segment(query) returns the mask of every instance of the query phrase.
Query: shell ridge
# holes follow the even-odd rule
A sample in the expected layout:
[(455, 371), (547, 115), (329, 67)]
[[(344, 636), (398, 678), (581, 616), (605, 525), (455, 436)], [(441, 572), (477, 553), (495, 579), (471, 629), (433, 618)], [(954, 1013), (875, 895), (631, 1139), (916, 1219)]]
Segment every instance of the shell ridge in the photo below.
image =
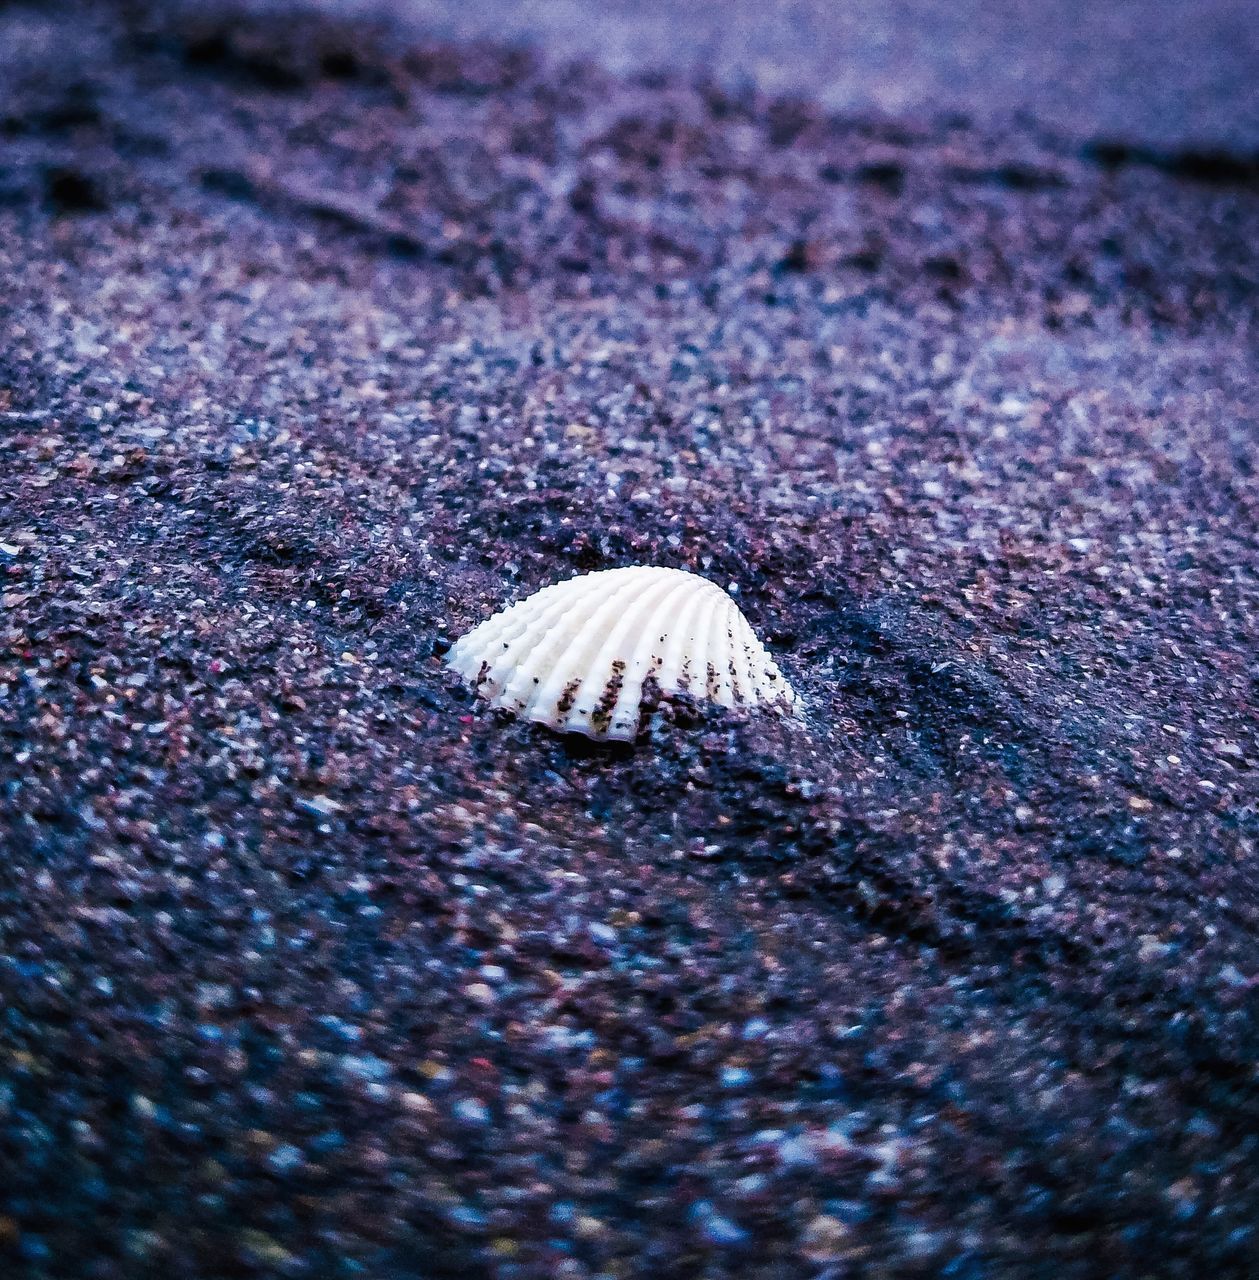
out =
[(493, 666), (496, 659), (536, 616), (550, 607), (561, 593), (577, 580), (571, 579), (544, 588), (494, 614), (467, 633), (452, 647), (448, 660), (452, 665), (461, 664), (464, 674), (472, 678), (485, 660)]
[(716, 701), (711, 659), (714, 625), (714, 617), (721, 602), (710, 595), (697, 614), (689, 648), (692, 654), (689, 675), (689, 688), (694, 695)]
[[(660, 595), (672, 589), (672, 583), (663, 575), (641, 578), (634, 584), (637, 594), (616, 618), (600, 645), (587, 649), (584, 674), (572, 706), (566, 711), (565, 726), (586, 733), (586, 725), (599, 729), (598, 719), (604, 719), (610, 725), (620, 702), (624, 673), (632, 653), (633, 630), (644, 612), (650, 610)], [(593, 695), (596, 700), (593, 706), (586, 706)], [(605, 707), (609, 694), (612, 698), (611, 704)]]
[(464, 636), (451, 651), (449, 661), (467, 674), (481, 666), (482, 662), (492, 663), (496, 650), (501, 652), (500, 637), (515, 635), (527, 622), (528, 615), (539, 611), (537, 605), (530, 609), (526, 607), (533, 604), (533, 600), (526, 600), (517, 603), (499, 615), (492, 617)]
[[(599, 678), (600, 670), (606, 670), (605, 681), (617, 686), (615, 700), (608, 710), (608, 736), (632, 739), (638, 726), (642, 686), (648, 672), (658, 665), (658, 627), (673, 600), (688, 589), (688, 584), (673, 575), (662, 575), (649, 591), (644, 591), (642, 599), (621, 621), (616, 634), (609, 639), (592, 664), (590, 678)], [(616, 672), (612, 664), (617, 661), (619, 649), (624, 654), (622, 671)], [(574, 728), (573, 713), (569, 713), (569, 725)]]
[[(616, 617), (615, 611), (625, 596), (637, 588), (637, 577), (627, 572), (618, 582), (600, 584), (601, 589), (611, 585), (611, 590), (590, 591), (577, 596), (571, 620), (554, 627), (550, 635), (543, 637), (519, 673), (527, 678), (519, 684), (526, 692), (520, 711), (526, 713), (535, 709), (548, 715), (555, 709), (564, 715), (567, 709), (560, 706), (561, 700), (578, 697), (584, 677), (585, 653), (600, 638), (600, 629), (609, 617)], [(540, 666), (551, 661), (562, 651), (565, 662), (555, 662), (550, 671), (543, 673)], [(537, 680), (530, 690), (528, 679)]]
[(534, 660), (533, 651), (571, 607), (572, 596), (580, 594), (574, 590), (551, 596), (545, 609), (531, 616), (503, 650), (490, 654), (496, 697), (519, 701), (518, 695), (511, 692), (515, 677)]
[(690, 589), (688, 582), (678, 580), (658, 602), (652, 614), (644, 621), (635, 663), (626, 673), (623, 686), (623, 706), (618, 712), (618, 719), (614, 727), (631, 738), (636, 731), (639, 721), (643, 687), (649, 675), (655, 675), (660, 682), (665, 657), (671, 617), (676, 616), (679, 600), (685, 601)]
[(751, 672), (754, 686), (759, 696), (767, 693), (766, 677), (769, 660), (768, 654), (747, 621), (743, 617), (741, 630), (743, 638), (743, 644)]
[[(559, 727), (582, 697), (584, 685), (589, 678), (590, 655), (596, 651), (609, 626), (614, 628), (625, 598), (638, 590), (638, 579), (628, 571), (622, 571), (617, 580), (600, 584), (598, 592), (592, 589), (584, 601), (579, 598), (561, 650), (550, 670), (539, 678), (525, 707), (544, 722)], [(547, 661), (552, 654), (540, 654), (542, 661)]]
[(672, 627), (664, 633), (662, 661), (657, 671), (657, 680), (662, 690), (672, 693), (682, 692), (688, 682), (685, 655), (693, 627), (696, 613), (704, 601), (704, 595), (693, 591), (685, 601)]
[(706, 616), (704, 642), (700, 649), (700, 660), (703, 664), (702, 675), (706, 697), (720, 705), (731, 705), (728, 677), (726, 673), (726, 658), (723, 652), (723, 642), (727, 628), (727, 598), (713, 596)]
[(738, 607), (734, 605), (731, 620), (731, 643), (735, 673), (736, 699), (739, 704), (754, 703), (758, 697), (748, 645), (748, 635), (749, 629)]
[(755, 695), (759, 698), (765, 697), (767, 690), (765, 677), (766, 673), (766, 654), (749, 625), (745, 619), (742, 628), (743, 646), (748, 664)]

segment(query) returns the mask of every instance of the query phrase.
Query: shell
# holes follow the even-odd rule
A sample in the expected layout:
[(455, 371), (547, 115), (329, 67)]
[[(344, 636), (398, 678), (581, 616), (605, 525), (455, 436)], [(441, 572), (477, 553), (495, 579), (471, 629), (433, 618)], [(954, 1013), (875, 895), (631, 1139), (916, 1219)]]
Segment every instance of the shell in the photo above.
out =
[(495, 614), (462, 637), (450, 650), (446, 662), (481, 691), (492, 703), (555, 729), (602, 739), (632, 741), (638, 731), (643, 683), (650, 674), (665, 692), (690, 691), (725, 706), (766, 706), (790, 712), (797, 697), (732, 599), (721, 587), (697, 575), (676, 569), (642, 566), (594, 572), (549, 586)]

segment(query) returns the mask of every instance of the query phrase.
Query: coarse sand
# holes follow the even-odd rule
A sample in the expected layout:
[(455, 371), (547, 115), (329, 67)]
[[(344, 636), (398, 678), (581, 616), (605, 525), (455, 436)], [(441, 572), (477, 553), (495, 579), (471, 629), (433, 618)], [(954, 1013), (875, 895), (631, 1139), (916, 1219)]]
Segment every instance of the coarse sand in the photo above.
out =
[[(621, 71), (485, 41), (441, 42), (382, 22), (58, 1), (0, 7), (0, 1249), (3, 1275), (41, 1280), (246, 1277), (749, 1280), (1195, 1280), (1259, 1275), (1259, 486), (1259, 168), (1250, 154), (1104, 143), (1026, 120), (996, 128), (956, 115), (846, 111), (682, 71)], [(653, 697), (635, 748), (564, 738), (480, 706), (441, 660), (454, 638), (507, 602), (574, 572), (645, 562), (690, 569), (729, 589), (802, 698), (798, 723)]]

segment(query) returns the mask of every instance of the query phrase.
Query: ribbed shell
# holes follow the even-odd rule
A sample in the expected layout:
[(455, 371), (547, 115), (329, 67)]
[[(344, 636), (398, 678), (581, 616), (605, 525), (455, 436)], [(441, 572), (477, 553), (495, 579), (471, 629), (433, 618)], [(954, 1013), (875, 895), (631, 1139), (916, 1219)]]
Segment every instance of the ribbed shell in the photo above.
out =
[(449, 652), (448, 663), (494, 704), (558, 730), (599, 738), (633, 740), (638, 729), (643, 682), (651, 674), (665, 692), (688, 691), (726, 706), (772, 705), (789, 712), (797, 697), (729, 595), (716, 584), (683, 570), (645, 566), (593, 572), (545, 588), (492, 616), (460, 639)]

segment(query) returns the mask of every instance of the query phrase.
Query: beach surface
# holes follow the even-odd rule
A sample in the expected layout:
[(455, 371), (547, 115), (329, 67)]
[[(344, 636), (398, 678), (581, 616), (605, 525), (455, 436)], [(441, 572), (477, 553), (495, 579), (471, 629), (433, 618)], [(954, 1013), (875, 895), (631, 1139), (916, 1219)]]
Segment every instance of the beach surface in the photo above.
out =
[[(1259, 1275), (1259, 125), (1243, 74), (1256, 71), (1234, 4), (1202, 5), (1194, 31), (1126, 73), (1135, 28), (1080, 18), (1076, 82), (1058, 82), (1066, 35), (932, 32), (932, 5), (775, 24), (732, 3), (724, 45), (666, 5), (603, 8), (331, 5), (292, 11), (58, 2), (0, 6), (0, 1253), (4, 1274), (41, 1280), (272, 1277), (846, 1280), (1195, 1280)], [(648, 562), (690, 570), (730, 590), (802, 699), (797, 721), (655, 698), (633, 748), (564, 738), (482, 707), (442, 662), (452, 640), (508, 602), (577, 572)]]

